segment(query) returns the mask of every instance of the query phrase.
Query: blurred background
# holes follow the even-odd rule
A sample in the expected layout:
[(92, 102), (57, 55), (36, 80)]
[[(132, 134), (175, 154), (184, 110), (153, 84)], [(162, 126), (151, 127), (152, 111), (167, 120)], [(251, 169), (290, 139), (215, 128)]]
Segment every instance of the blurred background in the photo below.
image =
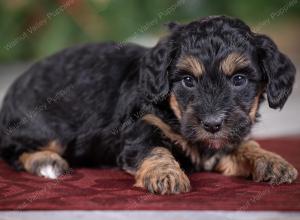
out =
[[(284, 53), (288, 54), (299, 70), (300, 62), (300, 5), (299, 0), (254, 0), (250, 1), (230, 0), (120, 0), (0, 0), (0, 102), (7, 89), (14, 79), (24, 71), (33, 62), (66, 47), (87, 42), (103, 41), (134, 42), (148, 46), (154, 45), (160, 36), (166, 34), (165, 23), (169, 21), (187, 22), (204, 16), (222, 14), (239, 17), (251, 26), (254, 31), (269, 34)], [(269, 109), (266, 102), (261, 110), (262, 116), (261, 121), (255, 128), (253, 134), (256, 137), (293, 136), (300, 135), (300, 78), (298, 74), (293, 94), (281, 112)]]

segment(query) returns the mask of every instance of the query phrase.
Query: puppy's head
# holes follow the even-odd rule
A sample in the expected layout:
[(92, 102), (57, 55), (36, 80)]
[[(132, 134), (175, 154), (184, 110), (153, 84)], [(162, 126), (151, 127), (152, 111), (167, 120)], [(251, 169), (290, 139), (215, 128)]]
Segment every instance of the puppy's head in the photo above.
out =
[(169, 36), (162, 40), (145, 56), (141, 71), (140, 84), (146, 94), (149, 101), (157, 102), (168, 96), (170, 106), (180, 123), (182, 135), (192, 142), (202, 142), (213, 148), (217, 148), (227, 145), (239, 144), (250, 131), (252, 124), (256, 121), (258, 107), (264, 95), (267, 95), (268, 103), (271, 108), (282, 108), (291, 92), (295, 73), (295, 68), (289, 59), (279, 51), (273, 41), (266, 36), (251, 32), (250, 28), (240, 20), (222, 16), (215, 16), (206, 18), (184, 25), (173, 23), (169, 25), (171, 32)]

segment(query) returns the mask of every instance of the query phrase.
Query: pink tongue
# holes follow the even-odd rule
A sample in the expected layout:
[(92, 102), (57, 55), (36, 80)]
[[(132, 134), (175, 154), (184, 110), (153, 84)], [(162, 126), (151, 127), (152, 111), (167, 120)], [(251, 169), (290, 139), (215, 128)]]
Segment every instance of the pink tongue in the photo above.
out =
[(212, 140), (208, 140), (208, 143), (209, 147), (217, 149), (221, 148), (222, 144), (222, 142), (223, 141), (214, 139)]

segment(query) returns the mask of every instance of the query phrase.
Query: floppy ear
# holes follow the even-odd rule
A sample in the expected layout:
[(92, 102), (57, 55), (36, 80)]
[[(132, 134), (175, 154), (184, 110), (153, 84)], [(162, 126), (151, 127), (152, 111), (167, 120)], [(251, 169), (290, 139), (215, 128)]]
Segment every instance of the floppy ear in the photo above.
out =
[(139, 83), (140, 91), (145, 95), (147, 100), (151, 102), (157, 102), (162, 99), (167, 95), (169, 91), (168, 68), (171, 62), (170, 55), (170, 46), (168, 40), (164, 38), (164, 40), (159, 41), (157, 45), (148, 51), (146, 53), (142, 61), (140, 68), (140, 76)]
[(275, 109), (279, 108), (281, 109), (284, 105), (292, 91), (296, 71), (295, 67), (288, 57), (280, 52), (274, 42), (268, 37), (264, 35), (255, 35), (258, 37), (256, 38), (258, 45), (258, 56), (260, 63), (261, 68), (267, 80), (267, 86), (266, 90), (268, 102), (270, 107)]

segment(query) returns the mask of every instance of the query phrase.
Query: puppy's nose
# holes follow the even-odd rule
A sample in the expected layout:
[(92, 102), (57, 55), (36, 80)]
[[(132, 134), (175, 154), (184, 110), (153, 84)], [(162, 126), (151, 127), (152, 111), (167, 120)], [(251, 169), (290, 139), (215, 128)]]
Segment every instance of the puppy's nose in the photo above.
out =
[(208, 117), (203, 120), (202, 121), (202, 125), (205, 130), (211, 133), (215, 133), (219, 131), (220, 131), (223, 121), (224, 120), (220, 117)]

